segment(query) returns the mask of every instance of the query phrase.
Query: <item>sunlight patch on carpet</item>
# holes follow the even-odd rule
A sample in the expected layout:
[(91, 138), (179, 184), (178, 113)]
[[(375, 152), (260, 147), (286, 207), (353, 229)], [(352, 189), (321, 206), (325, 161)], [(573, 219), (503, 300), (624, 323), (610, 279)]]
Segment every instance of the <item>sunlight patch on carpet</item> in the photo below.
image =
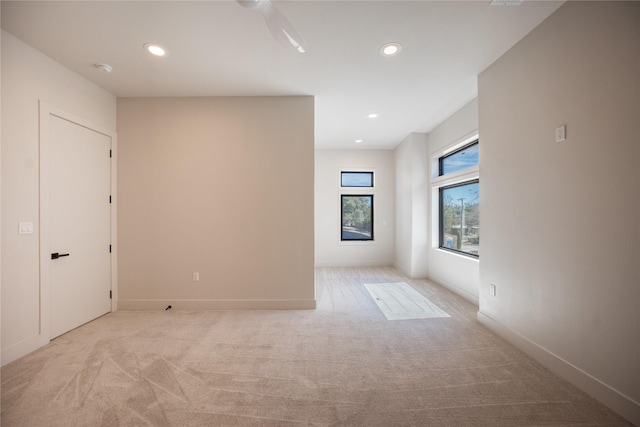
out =
[(366, 284), (364, 285), (374, 301), (388, 320), (398, 320), (451, 317), (427, 298), (408, 284), (403, 282), (397, 283), (388, 283)]

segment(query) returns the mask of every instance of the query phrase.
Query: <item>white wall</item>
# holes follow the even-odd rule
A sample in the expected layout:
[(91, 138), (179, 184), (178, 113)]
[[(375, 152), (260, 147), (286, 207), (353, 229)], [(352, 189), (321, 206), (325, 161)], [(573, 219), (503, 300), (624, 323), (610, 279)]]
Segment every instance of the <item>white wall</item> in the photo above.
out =
[[(483, 257), (482, 252), (483, 243), (481, 238), (480, 246), (481, 250), (480, 260), (465, 256), (454, 254), (438, 249), (438, 223), (437, 190), (429, 199), (429, 210), (428, 215), (431, 226), (429, 230), (428, 271), (429, 278), (462, 296), (474, 304), (478, 305), (479, 273), (479, 266)], [(429, 177), (437, 176), (437, 164), (432, 161), (434, 157), (446, 147), (464, 140), (478, 131), (478, 100), (474, 99), (459, 110), (429, 133), (428, 169), (426, 173)], [(484, 217), (481, 217), (481, 235), (484, 235)], [(483, 159), (481, 155), (480, 160), (480, 169), (482, 170)], [(480, 198), (480, 206), (483, 202), (483, 196), (481, 191)], [(482, 134), (480, 135), (480, 148), (483, 144)], [(484, 179), (480, 173), (480, 180)]]
[[(640, 156), (640, 4), (636, 2), (568, 2), (479, 76), (482, 238), (480, 304), (479, 319), (640, 426), (640, 170), (638, 163)], [(555, 143), (555, 128), (566, 124), (567, 141)], [(497, 284), (497, 296), (489, 296), (488, 286)]]
[[(39, 169), (38, 154), (39, 141), (38, 104), (39, 100), (108, 129), (115, 129), (116, 113), (115, 97), (30, 47), (10, 34), (2, 31), (2, 165), (1, 169), (2, 225), (2, 266), (2, 363), (36, 349), (40, 338), (39, 239)], [(34, 233), (29, 235), (18, 235), (18, 225), (20, 221), (34, 222)]]
[[(177, 309), (315, 308), (314, 275), (314, 98), (308, 96), (293, 97), (119, 98), (117, 102), (118, 132), (118, 197), (119, 309), (164, 309), (168, 304)], [(193, 272), (201, 274), (198, 282), (193, 281)]]
[(396, 174), (396, 233), (394, 266), (411, 278), (428, 278), (457, 293), (477, 305), (478, 301), (479, 273), (479, 260), (438, 249), (438, 210), (437, 191), (432, 188), (431, 183), (433, 159), (443, 148), (459, 142), (478, 131), (478, 115), (477, 100), (475, 98), (434, 129), (428, 134), (415, 133), (410, 135), (394, 149)]
[(428, 154), (428, 135), (423, 133), (413, 133), (397, 146), (394, 152), (396, 175), (396, 199), (395, 208), (396, 222), (395, 251), (394, 266), (406, 275), (413, 278), (425, 278), (429, 276), (427, 258), (430, 247), (428, 220), (429, 197)]
[[(395, 178), (393, 152), (388, 150), (315, 150), (315, 225), (316, 247), (316, 266), (384, 266), (392, 264), (394, 251), (394, 182)], [(346, 194), (374, 194), (374, 242), (340, 242), (340, 198), (341, 190)], [(340, 189), (340, 170), (374, 170), (375, 185), (373, 189)]]

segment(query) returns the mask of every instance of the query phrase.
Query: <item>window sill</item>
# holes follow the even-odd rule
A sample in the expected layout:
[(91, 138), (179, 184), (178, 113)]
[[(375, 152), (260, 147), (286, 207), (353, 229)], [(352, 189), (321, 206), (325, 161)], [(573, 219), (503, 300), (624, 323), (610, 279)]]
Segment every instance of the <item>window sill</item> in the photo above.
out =
[(344, 241), (340, 240), (339, 242), (338, 240), (338, 245), (349, 246), (364, 246), (375, 245), (377, 241), (373, 240), (368, 240), (370, 241), (364, 240), (360, 241), (356, 240), (352, 241)]
[(471, 180), (479, 178), (479, 166), (472, 166), (472, 167), (458, 171), (445, 175), (440, 176), (432, 177), (431, 182), (432, 187), (438, 187), (443, 186)]
[(439, 253), (446, 254), (450, 256), (456, 257), (460, 259), (465, 260), (471, 261), (477, 263), (479, 263), (479, 257), (475, 257), (470, 255), (466, 255), (448, 250), (443, 249), (438, 247), (434, 247), (433, 250)]

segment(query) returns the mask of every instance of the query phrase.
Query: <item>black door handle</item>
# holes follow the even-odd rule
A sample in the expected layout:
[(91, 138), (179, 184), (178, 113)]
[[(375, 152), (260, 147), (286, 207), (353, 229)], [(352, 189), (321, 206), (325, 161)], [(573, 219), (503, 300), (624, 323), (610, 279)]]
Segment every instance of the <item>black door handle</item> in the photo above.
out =
[(61, 257), (65, 257), (70, 255), (69, 253), (63, 254), (56, 253), (52, 253), (51, 255), (51, 259), (53, 260), (57, 259)]

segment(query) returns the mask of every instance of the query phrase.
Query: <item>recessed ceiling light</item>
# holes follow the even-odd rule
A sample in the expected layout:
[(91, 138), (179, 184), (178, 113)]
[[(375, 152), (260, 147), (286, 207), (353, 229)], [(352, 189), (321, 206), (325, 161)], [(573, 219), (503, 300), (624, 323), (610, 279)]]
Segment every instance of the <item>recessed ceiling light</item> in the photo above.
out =
[(368, 118), (373, 119), (378, 117), (379, 116), (378, 113), (369, 113), (367, 116)]
[(380, 51), (383, 56), (388, 57), (394, 56), (400, 52), (401, 50), (401, 46), (399, 43), (393, 42), (392, 42), (384, 44), (381, 48)]
[(156, 44), (150, 43), (148, 43), (144, 45), (145, 50), (149, 52), (151, 54), (155, 56), (165, 56), (166, 54), (166, 50), (162, 47)]
[(111, 73), (111, 72), (113, 69), (110, 65), (102, 63), (98, 63), (94, 65), (97, 69), (105, 73)]
[(356, 139), (354, 142), (357, 144), (361, 143), (364, 141), (361, 139)]

